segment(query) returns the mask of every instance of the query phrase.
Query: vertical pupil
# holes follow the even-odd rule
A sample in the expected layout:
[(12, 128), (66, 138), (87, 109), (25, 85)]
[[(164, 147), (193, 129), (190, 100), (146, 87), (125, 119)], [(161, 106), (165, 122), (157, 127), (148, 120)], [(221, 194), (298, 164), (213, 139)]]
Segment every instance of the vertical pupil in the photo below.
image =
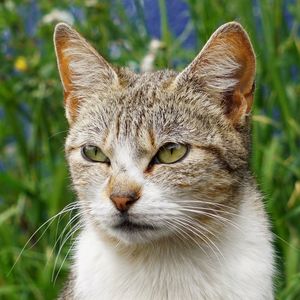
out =
[(94, 156), (98, 155), (97, 154), (97, 149), (98, 148), (94, 147)]

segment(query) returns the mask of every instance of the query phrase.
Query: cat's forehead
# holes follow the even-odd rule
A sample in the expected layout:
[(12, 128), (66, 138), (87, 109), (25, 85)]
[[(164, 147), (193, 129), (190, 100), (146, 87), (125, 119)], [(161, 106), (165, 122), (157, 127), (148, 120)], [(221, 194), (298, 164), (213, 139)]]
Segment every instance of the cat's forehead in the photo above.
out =
[[(141, 127), (147, 125), (155, 126), (164, 123), (164, 127), (168, 127), (172, 124), (177, 127), (184, 124), (188, 125), (193, 119), (195, 114), (200, 113), (201, 109), (197, 103), (196, 107), (192, 96), (173, 88), (173, 83), (176, 76), (175, 72), (170, 71), (164, 72), (147, 73), (136, 76), (129, 84), (118, 91), (106, 100), (105, 105), (110, 109), (101, 110), (103, 114), (107, 114), (107, 119), (114, 120), (118, 120), (119, 126), (123, 125), (126, 127)], [(206, 98), (198, 92), (196, 98)], [(101, 100), (96, 104), (101, 107), (103, 104)]]
[[(106, 104), (111, 107), (112, 114), (118, 113), (119, 114), (137, 118), (139, 116), (145, 118), (151, 118), (168, 117), (167, 120), (171, 121), (178, 118), (178, 114), (189, 119), (193, 118), (193, 112), (201, 113), (201, 106), (205, 106), (207, 95), (202, 91), (198, 89), (195, 91), (190, 87), (186, 90), (185, 88), (181, 89), (177, 88), (175, 83), (177, 74), (175, 71), (169, 70), (163, 70), (150, 73), (132, 74), (129, 76), (122, 83), (122, 75), (118, 74), (121, 79), (122, 88), (118, 89), (107, 99)], [(97, 104), (101, 106), (101, 101)]]
[[(95, 118), (100, 117), (100, 121), (107, 120), (101, 123), (105, 126), (112, 120), (118, 119), (120, 123), (125, 122), (128, 120), (132, 123), (137, 123), (141, 126), (146, 121), (150, 123), (162, 117), (170, 122), (177, 119), (180, 113), (181, 119), (186, 116), (191, 120), (190, 110), (193, 110), (193, 101), (188, 101), (188, 96), (184, 92), (180, 92), (171, 87), (176, 77), (177, 73), (173, 71), (159, 71), (157, 72), (140, 74), (128, 73), (119, 73), (120, 81), (120, 87), (113, 90), (108, 93), (101, 93), (95, 94), (89, 99), (85, 103), (80, 111), (81, 117), (88, 120), (95, 121)], [(197, 97), (202, 97), (199, 92)]]
[(180, 90), (173, 87), (174, 80), (176, 77), (177, 73), (173, 71), (159, 71), (159, 72), (139, 74), (130, 73), (123, 75), (124, 79), (119, 75), (123, 81), (121, 81), (122, 88), (104, 95), (100, 94), (96, 95), (84, 104), (79, 114), (78, 121), (74, 124), (75, 130), (71, 130), (72, 135), (90, 141), (99, 140), (101, 144), (105, 144), (109, 147), (114, 147), (115, 144), (123, 140), (129, 141), (131, 145), (139, 146), (139, 152), (169, 142), (196, 143), (204, 136), (215, 134), (220, 121), (217, 107), (208, 107), (208, 105), (212, 106), (211, 102), (207, 99), (207, 95), (197, 88), (194, 92), (190, 87), (188, 91), (184, 89)]
[(212, 131), (211, 124), (207, 120), (214, 120), (216, 113), (216, 109), (209, 109), (206, 104), (208, 103), (205, 94), (200, 91), (192, 92), (176, 90), (172, 86), (177, 73), (173, 71), (161, 71), (159, 72), (140, 74), (132, 74), (131, 77), (124, 79), (122, 88), (103, 97), (103, 94), (96, 95), (85, 104), (79, 114), (79, 118), (75, 125), (81, 131), (85, 130), (87, 134), (91, 135), (96, 132), (101, 133), (113, 133), (114, 137), (119, 139), (123, 137), (136, 139), (141, 136), (142, 137), (148, 136), (152, 134), (162, 139), (174, 140), (175, 141), (184, 137), (193, 135), (201, 129), (202, 133)]
[(120, 105), (129, 105), (137, 110), (141, 110), (141, 104), (147, 105), (160, 104), (164, 104), (164, 102), (168, 97), (170, 95), (171, 89), (170, 87), (174, 81), (176, 77), (177, 73), (173, 71), (164, 70), (150, 73), (145, 73), (139, 74), (131, 73), (129, 76), (125, 76), (126, 79), (122, 79), (123, 73), (119, 73), (120, 80), (121, 84), (121, 88), (117, 90), (116, 97)]

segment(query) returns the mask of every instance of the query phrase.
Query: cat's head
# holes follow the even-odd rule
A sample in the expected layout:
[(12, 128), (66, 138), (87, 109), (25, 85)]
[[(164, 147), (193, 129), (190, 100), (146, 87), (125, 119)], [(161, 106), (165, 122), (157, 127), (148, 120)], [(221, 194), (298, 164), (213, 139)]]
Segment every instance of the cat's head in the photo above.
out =
[(70, 167), (73, 183), (81, 204), (85, 220), (107, 235), (127, 243), (145, 243), (165, 236), (183, 238), (192, 235), (205, 242), (204, 236), (210, 234), (218, 225), (223, 227), (230, 211), (238, 207), (237, 195), (248, 171), (249, 143), (249, 117), (254, 93), (255, 57), (247, 34), (238, 23), (232, 22), (224, 25), (217, 30), (191, 64), (180, 73), (165, 70), (151, 73), (136, 74), (126, 69), (113, 67), (73, 29), (64, 24), (57, 24), (54, 38), (59, 70), (64, 90), (66, 114), (70, 127), (66, 143), (66, 152)]

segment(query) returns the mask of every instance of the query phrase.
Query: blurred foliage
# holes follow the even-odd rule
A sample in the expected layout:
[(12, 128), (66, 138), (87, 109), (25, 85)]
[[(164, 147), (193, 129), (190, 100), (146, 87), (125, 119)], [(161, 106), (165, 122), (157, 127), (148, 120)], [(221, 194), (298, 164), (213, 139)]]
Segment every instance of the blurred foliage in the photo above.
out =
[[(138, 70), (142, 58), (146, 55), (151, 38), (146, 27), (142, 1), (133, 0), (136, 10), (136, 18), (128, 17), (122, 1), (92, 1), (58, 1), (4, 1), (0, 3), (0, 182), (0, 299), (54, 299), (64, 280), (68, 264), (63, 262), (72, 243), (66, 244), (61, 251), (59, 235), (66, 236), (72, 220), (69, 213), (54, 219), (53, 224), (51, 218), (76, 198), (71, 190), (63, 149), (67, 126), (64, 116), (62, 100), (62, 91), (59, 80), (52, 41), (53, 28), (59, 19), (74, 20), (74, 26), (111, 62)], [(168, 7), (165, 1), (159, 0), (161, 35), (164, 46), (158, 53), (155, 63), (157, 68), (168, 67), (183, 68), (196, 54), (213, 31), (224, 22), (236, 20), (243, 24), (251, 36), (258, 59), (257, 89), (253, 115), (253, 145), (252, 166), (266, 199), (266, 206), (272, 220), (278, 258), (277, 299), (300, 299), (300, 132), (299, 118), (300, 114), (299, 54), (300, 48), (300, 1), (266, 0), (255, 1), (187, 0), (190, 18), (183, 33), (179, 37), (173, 34), (168, 21)], [(195, 32), (195, 47), (191, 49), (184, 48), (184, 41), (191, 32)], [(30, 238), (40, 225), (51, 219), (37, 234)], [(55, 283), (51, 278), (53, 274), (59, 276)], [(28, 243), (19, 260), (20, 250)]]

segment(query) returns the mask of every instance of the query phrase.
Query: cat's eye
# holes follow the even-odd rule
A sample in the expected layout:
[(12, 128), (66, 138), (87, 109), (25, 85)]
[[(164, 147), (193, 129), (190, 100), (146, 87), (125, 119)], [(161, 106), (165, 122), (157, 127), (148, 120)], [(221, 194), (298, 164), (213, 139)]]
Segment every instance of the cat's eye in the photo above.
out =
[(99, 147), (91, 145), (86, 145), (81, 148), (81, 150), (82, 156), (87, 160), (94, 162), (109, 163), (111, 163), (110, 162), (109, 158), (105, 155)]
[(166, 144), (160, 148), (155, 158), (158, 163), (162, 163), (169, 164), (175, 163), (184, 158), (188, 152), (189, 148), (188, 145), (173, 143), (168, 143)]

